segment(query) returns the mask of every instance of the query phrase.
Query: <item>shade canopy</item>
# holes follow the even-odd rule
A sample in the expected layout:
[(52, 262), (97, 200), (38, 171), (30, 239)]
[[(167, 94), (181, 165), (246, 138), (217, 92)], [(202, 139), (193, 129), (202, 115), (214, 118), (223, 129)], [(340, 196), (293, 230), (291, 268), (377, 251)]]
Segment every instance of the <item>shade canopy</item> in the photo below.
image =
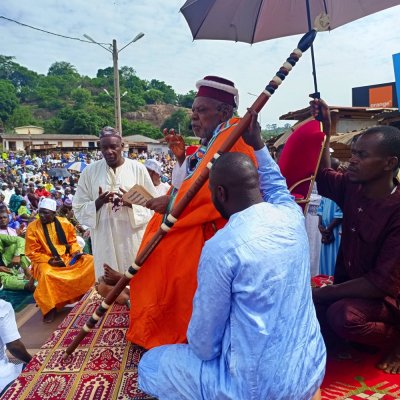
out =
[(327, 30), (335, 28), (387, 8), (395, 6), (400, 4), (400, 0), (189, 0), (182, 6), (181, 11), (188, 23), (194, 39), (208, 39), (237, 41), (249, 43), (256, 43), (261, 41), (308, 32), (307, 2), (309, 6), (312, 28), (316, 19), (319, 30)]

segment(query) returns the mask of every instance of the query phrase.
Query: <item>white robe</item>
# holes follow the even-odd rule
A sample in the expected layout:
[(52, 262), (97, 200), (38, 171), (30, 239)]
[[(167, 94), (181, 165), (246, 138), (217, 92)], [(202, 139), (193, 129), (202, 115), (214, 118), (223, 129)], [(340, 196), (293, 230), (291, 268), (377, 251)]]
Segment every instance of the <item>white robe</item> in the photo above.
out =
[(89, 227), (91, 232), (96, 278), (104, 274), (103, 264), (107, 263), (111, 267), (123, 273), (134, 261), (147, 224), (152, 215), (152, 211), (143, 207), (134, 204), (131, 208), (125, 206), (114, 212), (110, 203), (103, 205), (96, 213), (95, 201), (99, 195), (99, 186), (104, 191), (112, 191), (117, 192), (121, 188), (127, 191), (136, 184), (142, 185), (148, 191), (156, 197), (154, 186), (144, 165), (134, 160), (126, 159), (122, 165), (116, 169), (116, 174), (103, 159), (87, 166), (80, 176), (76, 193), (73, 199), (73, 209), (76, 217), (80, 223)]

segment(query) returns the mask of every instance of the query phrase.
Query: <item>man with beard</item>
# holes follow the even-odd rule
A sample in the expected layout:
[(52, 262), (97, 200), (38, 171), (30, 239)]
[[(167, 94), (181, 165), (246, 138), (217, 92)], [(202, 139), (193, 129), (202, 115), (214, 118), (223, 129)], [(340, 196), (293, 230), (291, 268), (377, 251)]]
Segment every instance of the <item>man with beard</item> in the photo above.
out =
[[(147, 349), (158, 345), (186, 342), (186, 332), (191, 315), (193, 298), (197, 285), (197, 269), (200, 256), (204, 243), (226, 224), (226, 220), (218, 213), (211, 200), (211, 194), (206, 184), (201, 189), (191, 201), (179, 219), (146, 260), (141, 269), (132, 279), (130, 292), (131, 300), (130, 325), (127, 339)], [(141, 245), (142, 250), (166, 219), (172, 207), (184, 197), (192, 184), (207, 165), (224, 141), (238, 124), (241, 119), (233, 117), (234, 110), (237, 106), (237, 90), (231, 81), (218, 77), (208, 76), (197, 83), (198, 91), (192, 107), (192, 131), (201, 139), (201, 145), (194, 154), (185, 158), (185, 144), (180, 136), (167, 137), (170, 147), (178, 159), (179, 179), (175, 179), (174, 187), (168, 194), (148, 201), (147, 206), (157, 212), (149, 223)], [(250, 156), (255, 163), (254, 151), (240, 139), (231, 149)], [(116, 281), (118, 276), (109, 277)]]
[[(100, 149), (104, 158), (87, 166), (81, 174), (76, 192), (73, 199), (73, 208), (75, 216), (81, 224), (89, 227), (91, 234), (96, 275), (97, 279), (104, 273), (104, 264), (114, 267), (118, 271), (122, 273), (133, 263), (148, 221), (152, 214), (150, 210), (138, 205), (119, 204), (120, 198), (123, 193), (128, 191), (136, 184), (143, 186), (148, 192), (156, 196), (155, 190), (147, 170), (141, 163), (122, 157), (123, 143), (120, 133), (115, 128), (107, 127), (100, 132)], [(110, 270), (109, 266), (105, 269)]]

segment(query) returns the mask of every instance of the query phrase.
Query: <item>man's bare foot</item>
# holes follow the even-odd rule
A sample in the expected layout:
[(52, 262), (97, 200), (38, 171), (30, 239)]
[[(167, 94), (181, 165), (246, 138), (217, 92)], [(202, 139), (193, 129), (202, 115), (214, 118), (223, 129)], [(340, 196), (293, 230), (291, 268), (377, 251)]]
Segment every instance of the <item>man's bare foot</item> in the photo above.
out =
[(28, 282), (27, 284), (26, 282), (24, 289), (33, 293), (34, 292), (36, 288), (35, 285), (35, 281), (33, 277), (31, 277)]
[(115, 285), (123, 275), (119, 272), (111, 268), (109, 265), (105, 264), (103, 265), (104, 271), (104, 282), (108, 285)]
[(51, 310), (44, 316), (43, 321), (45, 323), (50, 323), (54, 321), (56, 314), (56, 309), (54, 308)]
[[(98, 283), (95, 284), (95, 287), (100, 296), (105, 297), (113, 290), (114, 286), (108, 285), (106, 284), (104, 280), (100, 278)], [(124, 289), (115, 301), (116, 303), (121, 304), (126, 304), (129, 300), (129, 291), (126, 287)]]
[(391, 374), (400, 374), (400, 345), (398, 345), (394, 347), (392, 351), (384, 356), (381, 361), (377, 364), (377, 368)]

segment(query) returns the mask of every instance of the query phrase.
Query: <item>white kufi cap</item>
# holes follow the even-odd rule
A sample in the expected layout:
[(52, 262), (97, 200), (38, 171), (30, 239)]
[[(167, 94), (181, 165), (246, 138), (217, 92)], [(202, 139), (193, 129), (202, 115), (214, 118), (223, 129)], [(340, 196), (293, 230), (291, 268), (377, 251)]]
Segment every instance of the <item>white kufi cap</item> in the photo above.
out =
[(162, 165), (157, 160), (153, 159), (147, 159), (144, 164), (146, 168), (155, 172), (159, 175), (161, 176), (162, 174)]
[(56, 211), (56, 201), (52, 199), (48, 198), (44, 198), (40, 201), (39, 205), (39, 209), (47, 209), (51, 211)]

